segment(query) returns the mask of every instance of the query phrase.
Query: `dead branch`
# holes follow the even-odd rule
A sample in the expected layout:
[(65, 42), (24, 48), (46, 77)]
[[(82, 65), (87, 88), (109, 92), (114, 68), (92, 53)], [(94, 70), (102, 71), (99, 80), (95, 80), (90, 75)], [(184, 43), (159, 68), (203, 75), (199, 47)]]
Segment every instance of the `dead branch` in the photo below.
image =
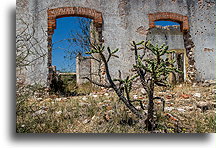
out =
[(82, 77), (82, 79), (86, 79), (90, 82), (98, 86), (106, 88), (112, 88), (111, 85), (99, 83), (99, 82), (94, 81), (91, 79), (87, 77)]

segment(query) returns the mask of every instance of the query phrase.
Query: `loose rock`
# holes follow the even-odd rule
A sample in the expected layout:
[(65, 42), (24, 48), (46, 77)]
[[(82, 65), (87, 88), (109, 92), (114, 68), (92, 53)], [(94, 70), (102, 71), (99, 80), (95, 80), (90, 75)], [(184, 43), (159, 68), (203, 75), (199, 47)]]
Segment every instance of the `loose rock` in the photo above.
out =
[(166, 107), (165, 106), (164, 111), (171, 111), (175, 109), (174, 107)]
[(91, 122), (87, 119), (86, 119), (81, 123), (86, 124), (89, 122)]
[(90, 106), (90, 104), (81, 102), (81, 103), (78, 104), (81, 106)]
[(209, 83), (212, 85), (216, 85), (216, 80), (209, 80)]
[(146, 90), (142, 88), (141, 91), (142, 94), (145, 95), (147, 94)]
[(43, 109), (41, 109), (39, 110), (34, 113), (33, 112), (33, 116), (35, 116), (47, 113), (47, 111)]
[(202, 101), (197, 103), (197, 107), (201, 109), (203, 112), (207, 110), (211, 109), (212, 105), (207, 102)]
[(196, 93), (192, 96), (200, 98), (201, 96), (201, 94), (200, 93)]
[(107, 93), (103, 94), (106, 96), (109, 96), (109, 94)]
[(186, 110), (182, 108), (177, 108), (177, 111), (181, 112), (185, 112)]
[(212, 94), (216, 94), (216, 89), (212, 89)]
[(92, 95), (92, 97), (96, 98), (97, 97), (99, 96), (97, 95)]
[(84, 101), (86, 101), (88, 99), (85, 95), (82, 99)]
[(55, 113), (58, 115), (62, 114), (62, 111), (56, 111)]
[(211, 84), (207, 81), (206, 81), (200, 85), (203, 87), (209, 87)]
[(54, 100), (59, 101), (66, 101), (68, 99), (66, 98), (57, 98)]
[(44, 99), (42, 98), (36, 98), (37, 101), (42, 101)]
[(134, 100), (135, 99), (138, 99), (138, 95), (133, 95)]

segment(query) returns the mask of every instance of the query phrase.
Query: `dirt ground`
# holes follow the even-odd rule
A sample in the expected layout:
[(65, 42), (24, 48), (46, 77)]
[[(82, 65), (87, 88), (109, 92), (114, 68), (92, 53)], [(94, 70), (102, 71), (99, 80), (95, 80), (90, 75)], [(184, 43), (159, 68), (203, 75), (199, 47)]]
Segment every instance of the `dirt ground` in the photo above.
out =
[[(46, 94), (29, 96), (17, 103), (17, 132), (20, 133), (149, 133), (145, 127), (144, 121), (139, 120), (129, 111), (112, 90), (108, 89), (104, 89), (99, 91), (90, 93), (86, 95), (69, 97), (63, 97), (56, 95), (50, 95)], [(165, 102), (164, 111), (163, 110), (163, 103), (159, 100), (155, 100), (155, 118), (157, 121), (157, 126), (154, 132), (157, 133), (214, 133), (216, 121), (215, 120), (215, 110), (216, 102), (215, 97), (216, 91), (215, 84), (205, 83), (198, 84), (180, 84), (168, 89), (162, 88), (156, 88), (155, 95), (156, 96), (164, 98)], [(131, 93), (131, 97), (133, 98), (142, 100), (146, 110), (142, 110), (143, 113), (147, 112), (147, 106), (148, 100), (146, 96), (146, 92), (141, 88), (138, 88)], [(135, 104), (137, 109), (141, 110), (139, 104)]]

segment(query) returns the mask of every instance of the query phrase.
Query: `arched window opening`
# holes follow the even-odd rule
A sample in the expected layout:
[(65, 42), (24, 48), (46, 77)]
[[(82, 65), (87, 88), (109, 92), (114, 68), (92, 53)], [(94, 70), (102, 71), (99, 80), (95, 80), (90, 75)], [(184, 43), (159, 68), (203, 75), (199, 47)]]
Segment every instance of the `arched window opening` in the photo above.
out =
[(158, 28), (162, 28), (173, 29), (174, 28), (179, 30), (180, 31), (181, 31), (180, 27), (180, 23), (171, 21), (155, 21), (154, 24), (155, 22), (155, 27)]
[(90, 30), (92, 22), (92, 19), (81, 17), (64, 17), (56, 19), (56, 28), (54, 33), (52, 37), (52, 66), (53, 70), (50, 87), (51, 87), (53, 93), (57, 93), (61, 95), (75, 95), (78, 93), (76, 87), (77, 89), (77, 83), (86, 83), (79, 77), (90, 77), (91, 73), (91, 58), (86, 53), (90, 48)]
[(77, 55), (85, 56), (89, 56), (88, 55), (84, 53), (89, 50), (90, 30), (90, 25), (92, 21), (92, 20), (87, 18), (81, 17), (65, 17), (57, 19), (56, 24), (56, 28), (52, 38), (52, 66), (56, 66), (56, 70), (63, 73), (76, 73), (76, 59)]
[(188, 59), (187, 59), (185, 47), (184, 45), (183, 32), (189, 30), (188, 17), (180, 14), (169, 12), (159, 12), (155, 13), (148, 14), (149, 18), (149, 27), (150, 29), (147, 36), (147, 39), (152, 41), (154, 43), (158, 43), (159, 45), (165, 43), (169, 46), (169, 50), (171, 51), (175, 51), (176, 52), (168, 56), (169, 59), (174, 59), (176, 62), (176, 67), (183, 73), (172, 73), (170, 76), (170, 81), (174, 83), (182, 82), (186, 80), (187, 78), (187, 73), (186, 68), (187, 70), (187, 63)]
[[(74, 87), (77, 87), (81, 84), (86, 83), (87, 80), (82, 77), (88, 77), (91, 79), (97, 79), (101, 76), (95, 76), (96, 71), (93, 67), (100, 65), (100, 64), (93, 62), (91, 58), (84, 53), (90, 49), (89, 43), (92, 42), (99, 44), (101, 44), (102, 40), (102, 13), (96, 10), (88, 8), (82, 7), (61, 7), (47, 10), (48, 18), (48, 71), (49, 69), (48, 78), (48, 85), (56, 92), (66, 94), (68, 90), (65, 86), (67, 86), (70, 80), (74, 81), (75, 79)], [(55, 86), (53, 81), (61, 82)], [(63, 83), (64, 79), (67, 79), (66, 80), (67, 84)], [(75, 92), (69, 92), (69, 96), (70, 95)], [(62, 24), (70, 24), (65, 26)], [(77, 24), (77, 19), (79, 20)], [(92, 30), (94, 33), (93, 35)]]
[(180, 23), (172, 21), (155, 21), (155, 25), (158, 26), (180, 26)]
[(188, 31), (189, 30), (189, 26), (188, 17), (180, 14), (169, 12), (158, 12), (156, 13), (152, 13), (148, 14), (149, 20), (149, 26), (150, 28), (154, 28), (155, 26), (155, 21), (171, 21), (180, 23), (180, 27), (182, 32)]

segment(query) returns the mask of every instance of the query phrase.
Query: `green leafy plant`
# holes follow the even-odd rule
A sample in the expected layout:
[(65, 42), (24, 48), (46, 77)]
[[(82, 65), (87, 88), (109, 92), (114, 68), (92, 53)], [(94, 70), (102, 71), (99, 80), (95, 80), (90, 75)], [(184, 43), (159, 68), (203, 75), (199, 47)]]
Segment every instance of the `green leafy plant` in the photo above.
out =
[[(129, 76), (124, 79), (121, 78), (121, 72), (119, 69), (119, 78), (112, 78), (110, 74), (108, 63), (111, 57), (119, 58), (116, 54), (119, 49), (112, 50), (108, 47), (106, 48), (102, 45), (98, 45), (92, 46), (93, 48), (86, 54), (98, 54), (104, 65), (105, 70), (108, 83), (107, 84), (103, 84), (99, 82), (96, 82), (86, 77), (90, 82), (99, 86), (109, 88), (113, 88), (119, 98), (130, 110), (133, 113), (140, 119), (144, 119), (147, 129), (150, 131), (154, 130), (155, 126), (154, 113), (154, 99), (160, 99), (163, 103), (163, 107), (165, 103), (163, 98), (157, 97), (154, 96), (154, 91), (155, 85), (167, 87), (168, 83), (167, 78), (171, 72), (180, 72), (174, 65), (175, 60), (170, 60), (167, 58), (161, 58), (166, 54), (173, 53), (168, 50), (168, 46), (164, 44), (160, 46), (156, 45), (155, 46), (148, 41), (146, 42), (142, 41), (138, 43), (133, 41), (131, 44), (135, 57), (135, 62), (134, 66), (136, 73), (134, 76), (130, 77)], [(137, 99), (133, 99), (129, 96), (132, 89), (132, 82), (137, 78), (139, 78), (143, 87), (147, 93), (149, 102), (148, 107), (148, 113), (142, 112), (136, 108), (133, 104), (133, 102), (139, 102), (141, 109), (145, 110), (145, 108), (141, 100)], [(152, 56), (149, 59), (145, 56), (146, 52), (150, 52)], [(144, 51), (142, 55), (137, 54), (139, 49)], [(104, 51), (107, 48), (108, 54), (106, 57)]]
[[(167, 47), (164, 43), (160, 46), (159, 47), (157, 43), (155, 46), (149, 41), (145, 42), (146, 41), (142, 41), (138, 43), (135, 43), (134, 40), (131, 44), (132, 48), (133, 51), (134, 49), (135, 61), (134, 67), (136, 71), (136, 72), (139, 76), (142, 85), (145, 90), (146, 90), (148, 97), (149, 102), (148, 107), (148, 113), (147, 118), (145, 122), (147, 126), (148, 130), (152, 131), (155, 127), (154, 112), (154, 100), (156, 99), (160, 99), (163, 103), (163, 107), (165, 103), (163, 98), (157, 97), (154, 96), (154, 91), (155, 85), (167, 87), (169, 85), (168, 82), (168, 77), (170, 73), (175, 72), (181, 72), (174, 65), (175, 60), (169, 60), (169, 58), (163, 58), (164, 55), (173, 53), (173, 50), (172, 52), (168, 50), (168, 45)], [(142, 50), (144, 51), (142, 55), (138, 55), (138, 50)], [(150, 52), (152, 56), (148, 57), (146, 57), (146, 52)]]

